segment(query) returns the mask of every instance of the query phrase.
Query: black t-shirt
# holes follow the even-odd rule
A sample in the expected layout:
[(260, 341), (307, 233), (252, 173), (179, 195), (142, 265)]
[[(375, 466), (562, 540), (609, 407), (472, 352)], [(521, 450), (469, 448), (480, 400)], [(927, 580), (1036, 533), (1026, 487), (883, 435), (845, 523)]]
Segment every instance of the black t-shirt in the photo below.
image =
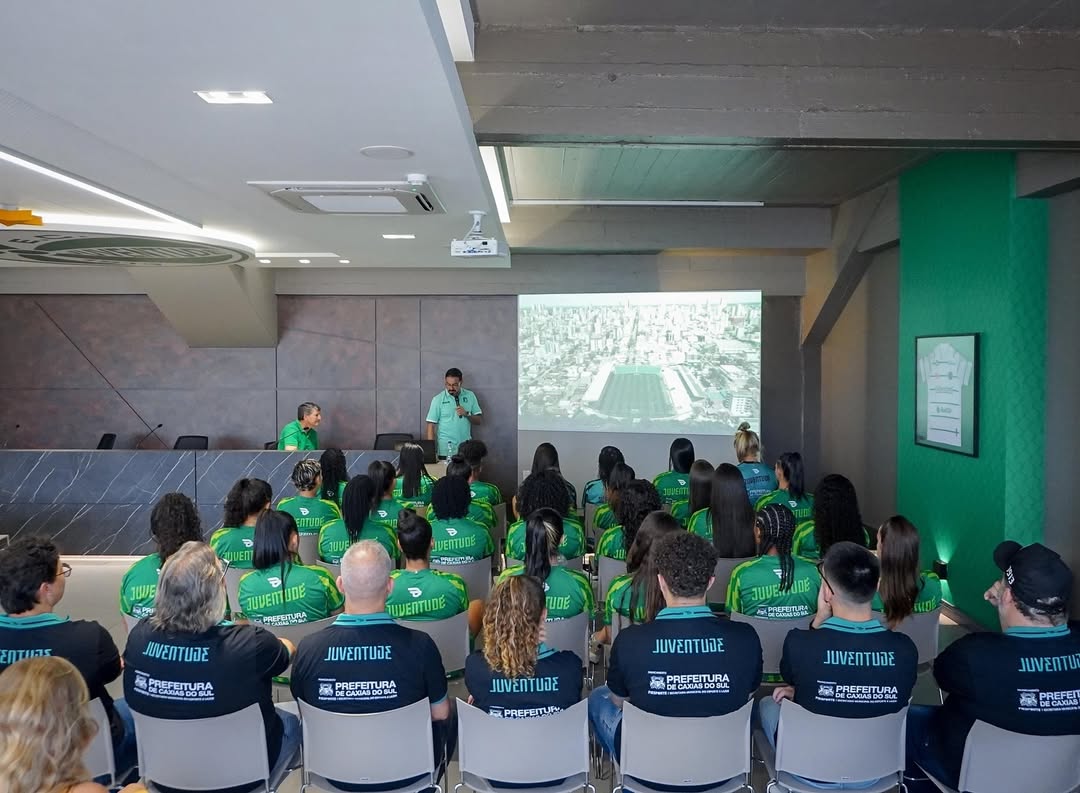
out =
[(612, 646), (607, 682), (612, 693), (631, 702), (636, 707), (658, 715), (680, 717), (705, 717), (733, 712), (743, 706), (760, 684), (762, 672), (762, 650), (757, 636), (751, 625), (718, 619), (706, 606), (664, 608), (653, 622), (622, 628)]
[(291, 687), (294, 697), (320, 709), (341, 713), (376, 713), (400, 708), (427, 698), (433, 706), (447, 697), (445, 672), (439, 652), (433, 640), (425, 633), (401, 626), (385, 613), (362, 615), (340, 615), (333, 624), (305, 638), (298, 647), (291, 674)]
[(280, 751), (283, 729), (272, 699), (272, 679), (288, 667), (289, 655), (283, 644), (266, 629), (252, 625), (219, 624), (202, 634), (170, 633), (153, 629), (148, 620), (142, 620), (130, 633), (124, 654), (124, 692), (127, 703), (133, 711), (160, 719), (199, 719), (230, 714), (257, 703), (262, 711), (269, 761), (272, 766)]
[(795, 702), (812, 713), (841, 718), (870, 718), (897, 712), (908, 704), (917, 675), (918, 658), (916, 646), (908, 636), (888, 630), (876, 620), (853, 622), (834, 617), (827, 619), (818, 630), (793, 630), (786, 636), (780, 668), (783, 679), (795, 688)]
[(1011, 628), (1002, 633), (975, 633), (960, 638), (938, 656), (934, 664), (934, 674), (939, 686), (948, 696), (931, 723), (930, 742), (954, 780), (958, 778), (967, 735), (975, 720), (981, 720), (1000, 728), (1028, 735), (1080, 735), (1080, 632), (1063, 625), (1055, 628)]
[(468, 657), (465, 668), (465, 684), (477, 707), (494, 716), (502, 718), (528, 718), (549, 715), (569, 708), (580, 700), (583, 680), (581, 659), (571, 651), (556, 651), (540, 644), (534, 673), (531, 677), (508, 678), (500, 672), (493, 672), (485, 659), (482, 651), (477, 650)]
[(50, 613), (28, 617), (13, 617), (0, 615), (0, 671), (23, 658), (38, 656), (58, 656), (69, 660), (82, 674), (89, 690), (90, 699), (100, 698), (109, 717), (112, 736), (117, 741), (123, 734), (124, 728), (116, 715), (112, 699), (105, 687), (120, 676), (122, 669), (119, 652), (109, 633), (97, 621), (73, 621)]

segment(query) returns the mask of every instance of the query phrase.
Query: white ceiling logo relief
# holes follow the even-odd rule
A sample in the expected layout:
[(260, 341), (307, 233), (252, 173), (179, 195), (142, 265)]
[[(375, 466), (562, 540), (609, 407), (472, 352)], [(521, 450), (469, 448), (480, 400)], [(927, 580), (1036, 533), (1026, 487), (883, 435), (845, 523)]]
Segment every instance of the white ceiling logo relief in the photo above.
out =
[(56, 265), (96, 265), (147, 266), (240, 264), (251, 260), (251, 253), (240, 248), (216, 243), (112, 233), (9, 229), (0, 229), (0, 260), (17, 262)]

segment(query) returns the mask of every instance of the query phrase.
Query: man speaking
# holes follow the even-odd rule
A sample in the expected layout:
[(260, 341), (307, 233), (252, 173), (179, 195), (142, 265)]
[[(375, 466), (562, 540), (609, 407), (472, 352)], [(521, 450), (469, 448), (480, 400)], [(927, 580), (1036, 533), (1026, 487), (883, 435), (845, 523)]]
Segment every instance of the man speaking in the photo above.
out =
[(318, 449), (318, 435), (316, 429), (321, 422), (321, 407), (313, 402), (306, 402), (299, 405), (297, 409), (297, 420), (286, 424), (281, 430), (277, 444), (277, 449), (285, 451), (314, 451)]
[(449, 457), (456, 453), (460, 443), (471, 438), (471, 427), (475, 424), (480, 424), (482, 411), (474, 393), (462, 387), (462, 372), (456, 368), (449, 368), (445, 374), (445, 390), (433, 397), (427, 416), (427, 440), (437, 440), (437, 455)]

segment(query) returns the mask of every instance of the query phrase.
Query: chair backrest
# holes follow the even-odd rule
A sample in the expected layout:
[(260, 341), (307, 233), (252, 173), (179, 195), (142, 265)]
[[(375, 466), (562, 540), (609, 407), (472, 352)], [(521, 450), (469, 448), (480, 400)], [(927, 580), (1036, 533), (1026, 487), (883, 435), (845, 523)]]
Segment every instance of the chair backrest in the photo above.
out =
[(591, 536), (594, 537), (596, 532), (595, 519), (595, 515), (599, 505), (591, 503), (586, 503), (584, 511), (584, 526), (587, 536)]
[(178, 436), (174, 444), (174, 450), (204, 450), (208, 449), (208, 436), (202, 435), (182, 435)]
[(589, 656), (589, 614), (584, 612), (568, 619), (556, 620), (547, 620), (546, 625), (546, 643), (549, 647), (559, 650), (568, 650), (574, 652), (581, 659), (583, 667), (588, 664)]
[(486, 601), (491, 589), (491, 557), (487, 557), (464, 564), (449, 565), (431, 561), (431, 568), (459, 575), (466, 582), (467, 595), (470, 600), (482, 600)]
[[(160, 785), (192, 791), (234, 787), (258, 781), (268, 782), (270, 772), (263, 721), (259, 705), (253, 704), (237, 712), (212, 718), (181, 720), (160, 719), (133, 712), (136, 729), (139, 766), (143, 779)], [(193, 762), (193, 758), (215, 758), (229, 758), (229, 762)]]
[(808, 629), (813, 618), (809, 616), (804, 618), (792, 619), (763, 619), (735, 612), (729, 615), (731, 620), (735, 622), (744, 622), (750, 624), (757, 634), (762, 648), (764, 674), (775, 674), (779, 673), (784, 644), (788, 631), (796, 629)]
[(117, 433), (104, 433), (99, 440), (96, 448), (99, 450), (109, 450), (114, 448), (117, 437)]
[(142, 557), (138, 556), (86, 555), (62, 555), (62, 561), (71, 565), (73, 571), (65, 584), (65, 595), (53, 610), (59, 616), (66, 616), (73, 620), (94, 620), (107, 629), (119, 648), (125, 645), (127, 631), (124, 618), (118, 609), (118, 596), (123, 578), (129, 568)]
[(925, 664), (930, 663), (936, 659), (939, 651), (939, 636), (941, 607), (933, 611), (919, 614), (912, 614), (900, 623), (895, 630), (910, 637), (918, 649), (918, 664)]
[(238, 613), (242, 613), (238, 593), (238, 587), (240, 578), (251, 570), (229, 567), (225, 574), (225, 584), (228, 601), (231, 613), (235, 616)]
[(492, 508), (495, 519), (495, 525), (491, 533), (492, 538), (497, 550), (501, 541), (506, 539), (507, 521), (507, 506), (504, 501), (503, 503), (495, 504)]
[(399, 625), (426, 633), (432, 638), (440, 653), (445, 671), (449, 673), (463, 669), (469, 652), (469, 637), (468, 612), (466, 611), (446, 619), (433, 621), (407, 620), (395, 620)]
[(125, 614), (121, 614), (127, 633), (129, 634), (141, 620), (131, 615)]
[(609, 627), (610, 639), (610, 644), (613, 645), (615, 640), (623, 625), (623, 615), (616, 611), (612, 614), (612, 621)]
[(719, 558), (715, 567), (713, 584), (708, 590), (706, 598), (708, 603), (725, 603), (728, 585), (733, 571), (738, 565), (755, 557), (746, 557), (742, 558)]
[(303, 563), (307, 565), (314, 565), (318, 560), (319, 533), (314, 532), (310, 533), (302, 533), (298, 535), (298, 546), (297, 551)]
[(380, 433), (375, 436), (374, 446), (374, 450), (395, 450), (396, 444), (400, 444), (406, 442), (411, 442), (415, 439), (412, 433)]
[(319, 620), (294, 625), (280, 626), (272, 625), (252, 620), (253, 624), (259, 625), (272, 633), (277, 637), (291, 642), (294, 646), (298, 646), (303, 639), (331, 625), (336, 619), (336, 615)]
[[(313, 775), (319, 778), (364, 785), (386, 785), (419, 776), (425, 777), (417, 788), (434, 785), (434, 753), (429, 700), (425, 698), (414, 703), (394, 710), (370, 714), (339, 714), (315, 708), (302, 700), (297, 701), (302, 723), (304, 753), (304, 785), (311, 785)], [(407, 736), (410, 743), (408, 752), (402, 750), (402, 736)]]
[(263, 444), (263, 450), (276, 450), (278, 445), (278, 441), (268, 441)]
[(599, 587), (598, 594), (601, 601), (606, 598), (608, 590), (613, 579), (626, 573), (626, 562), (603, 556), (598, 557), (598, 571)]
[(323, 561), (317, 559), (316, 564), (329, 572), (335, 579), (341, 575), (341, 565)]
[(112, 744), (110, 734), (110, 725), (107, 713), (100, 698), (93, 698), (87, 706), (91, 717), (98, 727), (96, 733), (84, 752), (83, 760), (91, 778), (107, 776), (111, 784), (115, 782), (116, 769)]
[(750, 720), (753, 704), (752, 699), (732, 713), (709, 717), (668, 717), (652, 714), (635, 707), (628, 701), (623, 703), (620, 767), (622, 775), (657, 784), (682, 787), (714, 784), (751, 772)]
[[(497, 718), (459, 699), (457, 703), (459, 740), (459, 764), (461, 775), (467, 786), (469, 777), (521, 785), (532, 785), (577, 778), (584, 779), (588, 772), (588, 720), (587, 701), (583, 700), (561, 712), (537, 718), (505, 719)], [(542, 747), (542, 751), (522, 751), (522, 747)]]
[(814, 714), (790, 700), (784, 700), (781, 705), (776, 751), (776, 771), (827, 782), (855, 782), (880, 779), (901, 773), (905, 765), (905, 734), (907, 706), (895, 713), (871, 718), (841, 718)]
[(1016, 790), (1031, 793), (1066, 793), (1077, 789), (1080, 778), (1080, 735), (1052, 736), (1028, 736), (1008, 731), (977, 720), (968, 733), (965, 745), (958, 790), (982, 793), (1011, 793)]

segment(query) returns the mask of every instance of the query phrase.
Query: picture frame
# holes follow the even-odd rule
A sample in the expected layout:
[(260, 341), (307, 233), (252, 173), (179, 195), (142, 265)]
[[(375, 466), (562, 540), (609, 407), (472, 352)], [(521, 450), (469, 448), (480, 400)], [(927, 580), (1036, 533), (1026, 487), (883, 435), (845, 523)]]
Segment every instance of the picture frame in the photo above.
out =
[(915, 341), (915, 416), (914, 440), (916, 444), (971, 457), (978, 457), (980, 361), (980, 333), (916, 336)]

